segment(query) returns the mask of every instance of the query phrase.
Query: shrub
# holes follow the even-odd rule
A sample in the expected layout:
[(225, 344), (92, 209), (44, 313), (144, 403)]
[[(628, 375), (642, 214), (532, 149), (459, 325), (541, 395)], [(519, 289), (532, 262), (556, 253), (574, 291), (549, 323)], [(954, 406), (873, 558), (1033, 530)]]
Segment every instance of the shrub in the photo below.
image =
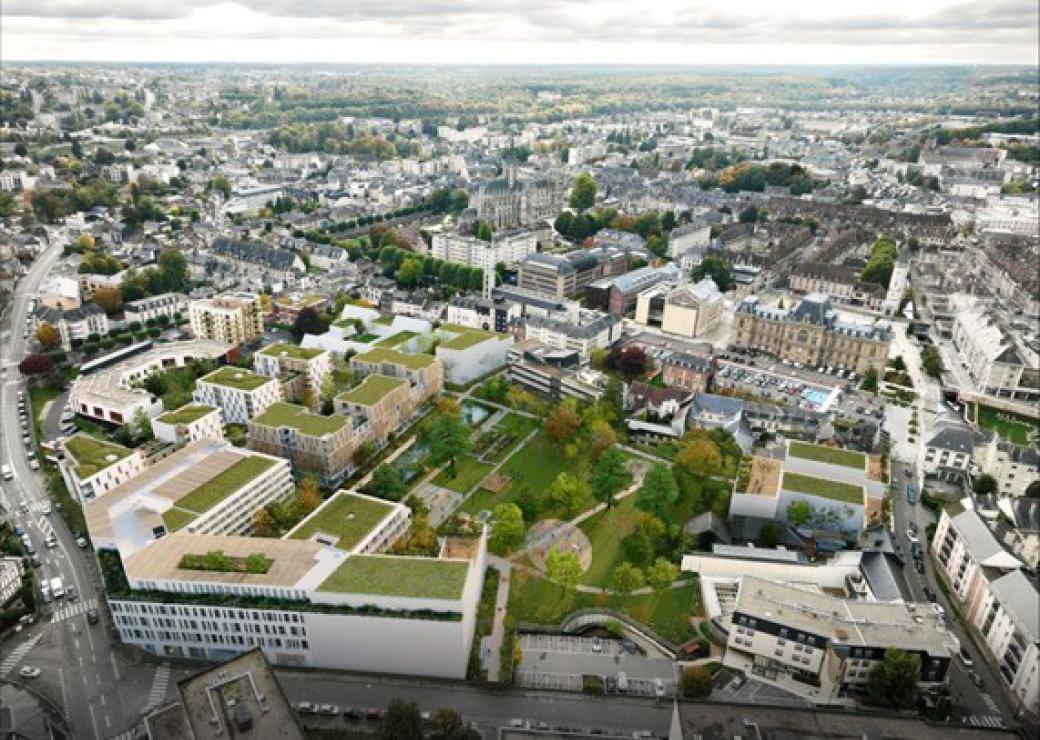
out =
[(682, 695), (688, 698), (703, 699), (711, 695), (712, 687), (712, 677), (710, 672), (705, 666), (694, 666), (686, 668), (683, 672), (681, 682)]

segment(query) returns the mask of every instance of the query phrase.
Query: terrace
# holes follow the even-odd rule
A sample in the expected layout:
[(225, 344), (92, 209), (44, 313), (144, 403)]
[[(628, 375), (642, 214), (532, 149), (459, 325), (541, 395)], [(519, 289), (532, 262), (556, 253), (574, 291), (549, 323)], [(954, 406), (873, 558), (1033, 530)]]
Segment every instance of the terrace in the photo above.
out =
[(252, 455), (241, 459), (212, 478), (176, 500), (172, 508), (163, 513), (163, 520), (168, 531), (176, 531), (182, 528), (220, 503), (273, 466), (276, 461), (270, 458)]
[(269, 407), (261, 414), (252, 420), (253, 424), (275, 428), (288, 427), (295, 429), (300, 433), (309, 436), (319, 437), (337, 432), (349, 424), (347, 417), (341, 416), (324, 416), (313, 413), (303, 406), (282, 402), (278, 402)]
[(294, 539), (310, 539), (318, 535), (330, 540), (332, 545), (343, 550), (353, 550), (364, 538), (393, 512), (395, 507), (382, 501), (342, 491), (334, 495), (289, 533), (288, 537)]
[(863, 471), (865, 467), (866, 455), (853, 451), (833, 448), (801, 442), (791, 441), (788, 447), (788, 455), (823, 463), (841, 466)]
[(464, 561), (429, 558), (371, 555), (355, 555), (350, 557), (331, 574), (319, 587), (318, 591), (432, 599), (458, 599), (462, 596), (470, 564)]
[(172, 425), (193, 423), (216, 410), (214, 407), (200, 404), (189, 404), (157, 417), (157, 421)]
[(224, 367), (199, 379), (199, 382), (205, 382), (245, 391), (253, 391), (269, 382), (276, 382), (271, 378), (265, 377), (243, 369), (232, 367)]
[(282, 344), (271, 345), (259, 351), (260, 354), (276, 357), (281, 356), (286, 356), (293, 359), (306, 360), (310, 360), (322, 354), (323, 350), (317, 349), (309, 349), (290, 344)]
[(366, 377), (363, 382), (354, 388), (341, 394), (338, 398), (344, 402), (364, 406), (372, 406), (379, 402), (388, 394), (400, 387), (408, 384), (406, 380), (391, 377), (377, 374), (373, 374)]
[(821, 478), (790, 472), (784, 472), (782, 485), (783, 489), (794, 492), (798, 492), (846, 503), (863, 506), (864, 501), (864, 491), (862, 486), (851, 485), (844, 482)]
[(83, 434), (78, 434), (64, 442), (65, 450), (72, 457), (76, 464), (75, 473), (81, 479), (88, 478), (132, 454), (132, 450), (117, 444), (105, 442)]
[(772, 497), (776, 497), (779, 490), (782, 471), (782, 463), (778, 460), (757, 456), (751, 458), (746, 488), (742, 493)]

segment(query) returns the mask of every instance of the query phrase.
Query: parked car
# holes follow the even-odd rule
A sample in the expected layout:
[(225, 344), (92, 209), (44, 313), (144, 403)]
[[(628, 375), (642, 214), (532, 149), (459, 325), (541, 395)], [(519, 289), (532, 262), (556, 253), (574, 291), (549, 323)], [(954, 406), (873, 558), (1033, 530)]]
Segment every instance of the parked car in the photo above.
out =
[(981, 689), (984, 687), (984, 682), (982, 678), (978, 673), (973, 670), (969, 671), (969, 677), (971, 681), (976, 688)]
[(358, 721), (364, 718), (364, 713), (360, 710), (356, 708), (349, 708), (344, 711), (344, 717), (350, 720)]
[(384, 710), (380, 708), (368, 708), (365, 713), (365, 718), (370, 721), (378, 721), (382, 719), (384, 715)]
[(598, 637), (594, 637), (591, 644), (591, 648), (594, 653), (598, 653), (602, 652), (602, 640)]
[(82, 536), (76, 537), (76, 544), (81, 548), (85, 548), (88, 546), (88, 542), (86, 538)]
[(66, 598), (70, 600), (74, 600), (78, 599), (78, 592), (75, 586), (70, 585), (65, 589)]
[(319, 706), (311, 702), (303, 701), (305, 702), (299, 702), (296, 707), (296, 711), (301, 714), (315, 714)]
[(654, 694), (656, 698), (663, 698), (665, 695), (665, 688), (663, 682), (660, 678), (655, 678), (653, 682)]
[(322, 704), (318, 709), (318, 713), (327, 716), (335, 716), (339, 714), (340, 710), (338, 706), (333, 704)]
[(87, 619), (89, 624), (98, 624), (99, 620), (99, 611), (95, 608), (91, 608), (86, 611)]
[(958, 657), (963, 665), (969, 669), (973, 667), (973, 660), (969, 652), (965, 647), (961, 647), (961, 648), (958, 654)]
[(605, 693), (612, 693), (616, 692), (617, 686), (616, 679), (612, 676), (605, 676)]
[(915, 560), (915, 569), (918, 574), (923, 575), (925, 574), (925, 569), (923, 561), (918, 559), (919, 560)]
[(23, 678), (35, 678), (40, 676), (42, 672), (40, 668), (35, 667), (26, 665), (22, 667), (19, 671), (19, 675)]
[(923, 590), (925, 597), (929, 602), (936, 603), (937, 599), (936, 593), (929, 587), (925, 586)]

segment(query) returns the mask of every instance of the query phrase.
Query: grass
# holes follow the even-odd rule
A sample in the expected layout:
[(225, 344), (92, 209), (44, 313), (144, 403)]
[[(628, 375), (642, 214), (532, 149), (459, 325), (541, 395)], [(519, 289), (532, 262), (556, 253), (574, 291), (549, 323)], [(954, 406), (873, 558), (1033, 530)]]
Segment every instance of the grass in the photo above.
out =
[(372, 342), (380, 338), (376, 334), (365, 332), (348, 338), (348, 341), (367, 344)]
[(103, 442), (90, 436), (82, 434), (78, 434), (65, 441), (65, 449), (73, 457), (77, 464), (75, 470), (77, 476), (81, 479), (88, 478), (130, 455), (132, 451), (125, 447), (112, 443)]
[(290, 427), (298, 430), (301, 434), (318, 437), (337, 432), (349, 423), (346, 416), (323, 416), (311, 412), (303, 406), (282, 402), (278, 402), (270, 406), (261, 414), (252, 420), (253, 424), (271, 427)]
[(279, 356), (284, 355), (293, 359), (310, 360), (320, 355), (323, 350), (317, 349), (307, 349), (295, 345), (282, 343), (271, 345), (259, 351), (260, 354), (272, 356)]
[(409, 355), (396, 350), (378, 347), (358, 355), (351, 359), (359, 362), (376, 363), (386, 363), (402, 365), (411, 369), (422, 369), (430, 366), (436, 359), (431, 355), (424, 354)]
[(1000, 411), (994, 408), (980, 405), (977, 411), (977, 422), (979, 426), (993, 430), (1002, 437), (1015, 444), (1026, 446), (1030, 445), (1029, 435), (1032, 430), (1040, 429), (1040, 423), (1031, 421), (1010, 413)]
[(406, 385), (408, 381), (383, 375), (374, 374), (368, 376), (356, 387), (337, 397), (344, 402), (367, 406), (375, 405), (388, 394), (397, 388)]
[(675, 643), (684, 643), (698, 634), (690, 624), (690, 616), (701, 613), (696, 581), (679, 587), (641, 595), (592, 594), (566, 590), (562, 587), (547, 580), (515, 570), (510, 583), (509, 614), (518, 621), (545, 624), (558, 624), (569, 614), (577, 609), (598, 607), (617, 610), (637, 621), (648, 626), (663, 637)]
[(176, 501), (176, 507), (201, 514), (214, 507), (230, 495), (273, 466), (276, 462), (270, 458), (251, 455), (240, 460)]
[(813, 477), (791, 472), (785, 472), (783, 476), (782, 488), (789, 491), (799, 492), (843, 502), (863, 506), (863, 488), (851, 485), (843, 482)]
[(601, 512), (581, 523), (580, 528), (588, 537), (592, 547), (592, 560), (589, 568), (580, 581), (584, 584), (610, 588), (614, 569), (624, 560), (620, 541), (629, 534), (635, 527), (638, 511), (635, 506), (635, 495), (620, 500), (612, 509)]
[(826, 447), (802, 442), (791, 441), (788, 446), (789, 454), (796, 457), (860, 470), (864, 470), (865, 456), (861, 453), (853, 451)]
[(44, 438), (42, 422), (42, 413), (47, 403), (59, 396), (61, 392), (59, 389), (48, 387), (34, 387), (29, 390), (29, 399), (35, 432), (35, 437), (38, 441)]
[(162, 514), (162, 518), (167, 531), (172, 532), (178, 531), (189, 524), (197, 518), (198, 514), (192, 512), (188, 512), (177, 508), (171, 508)]
[(308, 539), (319, 533), (337, 538), (335, 545), (340, 549), (349, 550), (355, 546), (394, 509), (390, 504), (347, 493), (338, 493), (313, 513), (290, 536), (296, 539)]
[(500, 336), (493, 332), (450, 324), (445, 324), (438, 328), (440, 332), (449, 333), (456, 335), (451, 338), (440, 342), (439, 347), (451, 350), (465, 350), (489, 339)]
[(469, 562), (431, 558), (355, 555), (350, 557), (331, 574), (319, 587), (320, 591), (437, 599), (457, 599), (461, 597), (469, 568)]
[(246, 391), (253, 391), (274, 379), (262, 376), (241, 368), (228, 366), (222, 368), (199, 379), (198, 380)]
[(514, 479), (514, 489), (520, 484), (525, 484), (536, 490), (545, 490), (550, 486), (560, 472), (574, 472), (577, 462), (566, 457), (561, 446), (550, 439), (543, 429), (501, 467), (501, 473)]
[[(538, 421), (515, 413), (508, 413), (493, 428), (491, 433), (495, 439), (503, 437), (513, 437), (511, 441), (490, 457), (484, 457), (489, 461), (498, 462), (507, 458), (527, 436), (538, 427)], [(491, 443), (493, 446), (494, 438)]]
[(158, 417), (157, 420), (168, 424), (189, 424), (201, 418), (215, 410), (213, 406), (190, 404), (173, 411), (168, 412)]
[(462, 493), (467, 493), (477, 485), (489, 473), (493, 466), (492, 464), (481, 462), (469, 455), (461, 455), (456, 458), (455, 469), (455, 476), (451, 477), (451, 467), (446, 467), (432, 480), (432, 484)]
[(383, 347), (392, 348), (409, 341), (418, 335), (418, 332), (404, 330), (384, 338), (375, 343), (374, 347)]

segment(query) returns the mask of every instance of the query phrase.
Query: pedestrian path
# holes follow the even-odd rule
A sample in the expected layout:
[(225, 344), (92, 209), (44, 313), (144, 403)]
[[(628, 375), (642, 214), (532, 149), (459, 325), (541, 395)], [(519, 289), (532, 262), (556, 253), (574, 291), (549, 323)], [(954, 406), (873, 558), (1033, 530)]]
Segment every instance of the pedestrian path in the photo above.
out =
[(14, 648), (4, 659), (0, 666), (0, 678), (5, 677), (22, 661), (25, 656), (37, 643), (42, 638), (42, 634), (38, 634)]
[(84, 613), (89, 609), (97, 606), (97, 601), (93, 597), (82, 601), (68, 602), (53, 613), (50, 622), (52, 624), (66, 620)]
[(145, 709), (146, 712), (156, 707), (164, 701), (171, 674), (171, 670), (170, 666), (162, 663), (156, 671), (147, 703)]

